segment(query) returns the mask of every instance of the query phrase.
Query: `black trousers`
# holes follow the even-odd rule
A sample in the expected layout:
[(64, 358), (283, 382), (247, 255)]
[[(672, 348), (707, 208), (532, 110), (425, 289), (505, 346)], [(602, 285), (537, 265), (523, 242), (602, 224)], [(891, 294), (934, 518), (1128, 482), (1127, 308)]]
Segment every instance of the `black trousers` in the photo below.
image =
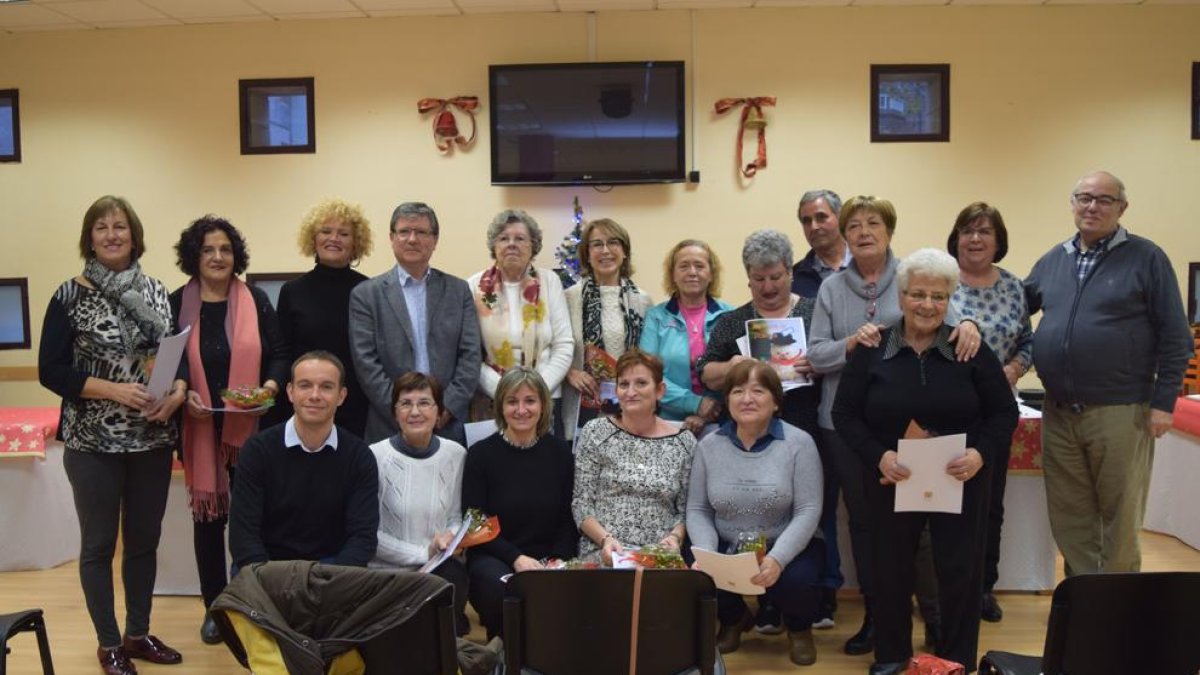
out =
[(908, 512), (894, 513), (895, 487), (864, 481), (875, 526), (872, 530), (875, 587), (873, 609), (876, 626), (876, 659), (879, 663), (904, 661), (912, 656), (912, 618), (910, 601), (915, 585), (914, 555), (923, 530), (928, 526), (938, 587), (938, 604), (941, 615), (942, 638), (937, 647), (937, 655), (964, 665), (972, 673), (976, 667), (982, 592), (982, 574), (990, 477), (990, 468), (986, 468), (964, 485), (962, 514)]
[[(228, 582), (229, 565), (226, 555), (226, 528), (229, 517), (223, 516), (212, 521), (193, 521), (193, 536), (194, 552), (203, 600), (205, 608), (209, 607), (216, 598), (224, 589)], [(232, 489), (235, 471), (233, 467), (228, 467), (229, 483)]]
[(81, 533), (79, 572), (86, 605), (101, 647), (121, 646), (122, 636), (115, 616), (112, 565), (118, 533), (123, 537), (122, 576), (125, 594), (125, 635), (141, 636), (148, 633), (157, 565), (157, 552), (170, 481), (172, 455), (168, 449), (129, 453), (94, 453), (69, 450), (64, 453), (64, 468), (71, 485)]
[(500, 577), (514, 572), (513, 568), (497, 558), (486, 554), (473, 552), (468, 556), (467, 567), (469, 582), (469, 598), (486, 630), (488, 639), (503, 635), (503, 601), (506, 583)]
[(1004, 515), (1004, 497), (1008, 473), (1007, 469), (1012, 448), (1006, 445), (1001, 454), (992, 461), (992, 469), (991, 488), (988, 505), (986, 544), (983, 575), (985, 592), (991, 592), (998, 580), (998, 567), (1000, 556), (1001, 538)]
[(834, 430), (821, 429), (826, 454), (834, 462), (834, 472), (847, 508), (852, 555), (856, 569), (860, 589), (863, 595), (871, 599), (874, 595), (874, 581), (871, 530), (872, 519), (865, 491), (866, 471), (857, 453), (845, 443)]
[(465, 615), (465, 610), (469, 589), (469, 577), (465, 564), (457, 558), (450, 558), (433, 570), (432, 574), (439, 577), (452, 584), (454, 588), (454, 600), (456, 635), (461, 638), (470, 631), (469, 621)]

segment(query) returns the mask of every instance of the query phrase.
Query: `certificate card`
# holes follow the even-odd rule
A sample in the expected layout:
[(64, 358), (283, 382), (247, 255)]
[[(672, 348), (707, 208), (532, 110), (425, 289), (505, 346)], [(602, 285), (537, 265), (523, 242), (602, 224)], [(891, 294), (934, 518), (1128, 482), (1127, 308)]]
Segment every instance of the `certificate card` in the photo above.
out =
[(187, 325), (179, 334), (167, 337), (162, 340), (158, 348), (147, 388), (150, 395), (156, 402), (168, 393), (173, 385), (184, 350), (192, 327)]
[(471, 518), (464, 518), (463, 522), (450, 543), (446, 548), (433, 557), (417, 571), (424, 573), (430, 573), (452, 556), (470, 529), (472, 522)]
[(766, 592), (764, 587), (751, 583), (750, 579), (757, 575), (760, 570), (756, 552), (748, 552), (730, 555), (693, 547), (693, 553), (700, 570), (712, 577), (715, 585), (719, 589), (743, 595), (760, 595)]
[(894, 512), (940, 512), (957, 514), (962, 513), (963, 483), (946, 472), (946, 467), (951, 461), (964, 455), (966, 447), (966, 434), (957, 434), (923, 439), (901, 439), (898, 443), (898, 462), (912, 472), (909, 478), (896, 484)]

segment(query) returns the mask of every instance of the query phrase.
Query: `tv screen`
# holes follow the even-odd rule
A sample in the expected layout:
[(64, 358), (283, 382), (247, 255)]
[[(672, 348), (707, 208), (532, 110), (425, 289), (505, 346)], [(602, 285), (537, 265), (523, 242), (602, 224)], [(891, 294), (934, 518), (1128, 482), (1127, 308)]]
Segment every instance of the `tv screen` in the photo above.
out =
[(489, 66), (492, 184), (560, 185), (682, 182), (685, 174), (684, 101), (684, 67), (681, 61), (644, 62), (496, 65)]

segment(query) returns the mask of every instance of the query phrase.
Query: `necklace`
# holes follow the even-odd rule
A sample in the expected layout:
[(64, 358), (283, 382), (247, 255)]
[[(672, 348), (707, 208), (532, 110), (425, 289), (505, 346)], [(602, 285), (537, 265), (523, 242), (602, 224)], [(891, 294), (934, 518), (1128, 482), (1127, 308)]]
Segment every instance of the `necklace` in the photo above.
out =
[(533, 447), (539, 440), (536, 436), (526, 443), (519, 443), (514, 440), (508, 435), (507, 431), (502, 431), (501, 435), (504, 441), (515, 448), (522, 449), (527, 449)]

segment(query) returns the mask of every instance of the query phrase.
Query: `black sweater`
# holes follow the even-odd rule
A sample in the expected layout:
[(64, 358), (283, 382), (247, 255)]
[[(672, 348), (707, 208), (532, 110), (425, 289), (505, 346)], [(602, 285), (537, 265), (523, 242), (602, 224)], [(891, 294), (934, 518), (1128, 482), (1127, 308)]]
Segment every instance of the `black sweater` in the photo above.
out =
[(548, 434), (528, 449), (516, 448), (508, 443), (497, 433), (473, 445), (469, 450), (464, 469), (462, 499), (463, 509), (476, 508), (499, 518), (501, 534), (491, 542), (468, 549), (468, 555), (484, 554), (492, 556), (511, 566), (520, 554), (536, 559), (555, 557), (565, 560), (576, 557), (578, 536), (571, 509), (574, 481), (574, 460), (569, 444)]
[(342, 565), (364, 566), (375, 555), (379, 517), (377, 464), (372, 453), (362, 440), (344, 429), (338, 429), (338, 448), (327, 447), (316, 453), (307, 453), (300, 446), (284, 447), (285, 425), (280, 424), (260, 433), (247, 442), (240, 452), (230, 511), (229, 538), (234, 564), (241, 567), (251, 563), (272, 560), (310, 560)]
[[(894, 357), (882, 358), (896, 326), (882, 332), (880, 348), (858, 347), (844, 368), (832, 411), (835, 429), (847, 445), (857, 451), (866, 466), (875, 471), (884, 452), (897, 449), (897, 442), (904, 434), (910, 420), (940, 436), (962, 433), (967, 434), (967, 447), (976, 449), (988, 466), (1003, 448), (1009, 447), (1019, 417), (1015, 400), (999, 362), (986, 344), (982, 344), (976, 355), (966, 362), (956, 362), (948, 345), (940, 351), (935, 344), (920, 355), (904, 345)], [(942, 343), (951, 328), (942, 326)]]
[[(365, 433), (368, 405), (367, 399), (358, 382), (352, 363), (349, 342), (349, 299), (352, 289), (368, 277), (350, 268), (333, 268), (318, 264), (309, 272), (284, 284), (279, 294), (277, 314), (289, 362), (311, 350), (324, 350), (332, 353), (342, 360), (346, 373), (347, 398), (338, 410), (335, 419), (337, 424), (360, 436)], [(267, 415), (267, 421), (284, 422), (291, 414), (291, 405), (285, 400)]]

